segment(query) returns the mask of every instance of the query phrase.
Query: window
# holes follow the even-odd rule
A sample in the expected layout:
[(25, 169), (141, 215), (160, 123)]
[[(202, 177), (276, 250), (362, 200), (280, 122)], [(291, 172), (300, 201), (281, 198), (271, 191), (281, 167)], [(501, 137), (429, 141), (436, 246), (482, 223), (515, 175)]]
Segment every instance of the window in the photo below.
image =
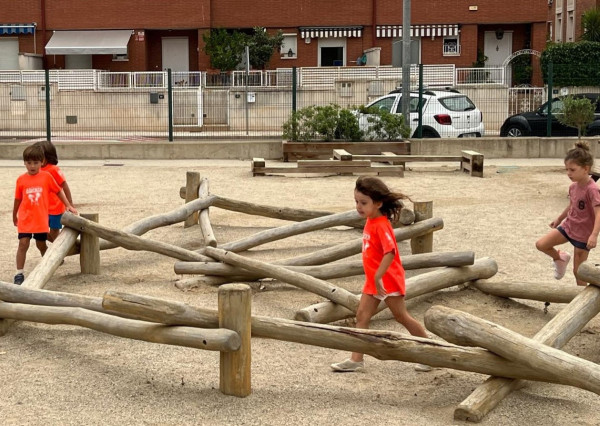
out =
[(575, 27), (573, 11), (568, 11), (567, 14), (567, 21), (566, 26), (567, 24), (566, 33), (566, 37), (568, 42), (574, 41), (574, 27)]
[(444, 37), (443, 42), (443, 56), (460, 56), (460, 45), (458, 36), (454, 36), (450, 37)]
[(113, 54), (112, 57), (112, 61), (127, 61), (129, 60), (128, 55), (129, 54)]
[(296, 34), (284, 34), (283, 42), (280, 50), (282, 59), (297, 59), (297, 38)]
[(476, 107), (468, 97), (464, 96), (453, 96), (455, 97), (440, 98), (439, 100), (442, 105), (451, 111), (465, 111), (474, 110)]
[(376, 108), (383, 111), (390, 112), (394, 104), (396, 96), (390, 96), (385, 98), (384, 98), (376, 102), (371, 105), (371, 108)]
[[(419, 99), (420, 98), (411, 96), (409, 104), (409, 112), (412, 113), (418, 113)], [(398, 97), (398, 104), (396, 110), (397, 115), (402, 113), (402, 97)], [(421, 101), (422, 109), (423, 109), (426, 102), (426, 98), (422, 98), (422, 103)]]
[(556, 26), (555, 24), (556, 30), (556, 37), (555, 41), (558, 42), (562, 42), (562, 34), (563, 30), (562, 25), (562, 14), (558, 13), (557, 12), (556, 19)]

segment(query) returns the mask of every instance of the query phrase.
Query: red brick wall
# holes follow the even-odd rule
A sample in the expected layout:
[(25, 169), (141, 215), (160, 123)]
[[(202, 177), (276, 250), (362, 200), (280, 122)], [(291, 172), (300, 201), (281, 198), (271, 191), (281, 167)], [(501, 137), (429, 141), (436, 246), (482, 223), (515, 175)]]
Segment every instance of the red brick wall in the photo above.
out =
[[(210, 27), (210, 0), (140, 0), (136, 1), (114, 0), (96, 0), (92, 1), (72, 0), (46, 0), (47, 29), (128, 29), (132, 28), (163, 29), (176, 28), (180, 29), (205, 28)], [(39, 8), (39, 2), (27, 0), (31, 2), (34, 8)], [(8, 3), (21, 3), (22, 0), (9, 0)]]

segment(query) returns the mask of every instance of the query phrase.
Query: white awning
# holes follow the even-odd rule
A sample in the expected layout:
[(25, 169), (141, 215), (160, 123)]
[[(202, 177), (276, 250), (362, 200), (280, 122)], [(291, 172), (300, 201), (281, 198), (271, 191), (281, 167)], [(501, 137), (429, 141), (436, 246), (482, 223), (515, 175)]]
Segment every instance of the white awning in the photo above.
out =
[(55, 31), (45, 48), (47, 55), (79, 55), (102, 54), (127, 54), (127, 46), (133, 30), (91, 30), (89, 31)]
[[(411, 37), (447, 36), (459, 36), (459, 24), (433, 24), (431, 25), (411, 25), (410, 29), (411, 33)], [(378, 25), (376, 28), (376, 36), (379, 38), (394, 37), (402, 37), (402, 25)]]
[(301, 38), (305, 39), (309, 37), (312, 38), (326, 38), (330, 37), (334, 38), (341, 37), (362, 37), (363, 26), (345, 26), (343, 27), (300, 27), (299, 29), (301, 36)]

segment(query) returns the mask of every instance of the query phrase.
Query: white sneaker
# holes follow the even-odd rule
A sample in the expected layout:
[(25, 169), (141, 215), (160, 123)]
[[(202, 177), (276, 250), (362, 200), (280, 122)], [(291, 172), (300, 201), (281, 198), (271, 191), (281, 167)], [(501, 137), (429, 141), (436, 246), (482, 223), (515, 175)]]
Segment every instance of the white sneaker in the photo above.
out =
[(555, 279), (559, 280), (563, 278), (566, 272), (566, 269), (571, 257), (569, 253), (563, 251), (559, 251), (559, 255), (560, 259), (553, 261), (555, 271), (554, 274)]
[(331, 364), (332, 370), (339, 372), (353, 372), (360, 371), (364, 369), (364, 361), (355, 362), (350, 359), (347, 359), (342, 362)]

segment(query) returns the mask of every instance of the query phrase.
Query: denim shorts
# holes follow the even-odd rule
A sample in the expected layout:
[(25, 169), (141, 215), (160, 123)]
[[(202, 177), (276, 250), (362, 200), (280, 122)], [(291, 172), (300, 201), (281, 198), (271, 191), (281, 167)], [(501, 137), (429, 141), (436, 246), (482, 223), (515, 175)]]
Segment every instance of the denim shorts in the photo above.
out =
[(31, 239), (32, 237), (37, 241), (47, 241), (47, 233), (18, 233), (18, 239), (25, 238), (27, 238)]
[(563, 226), (558, 226), (556, 229), (575, 247), (587, 251), (591, 251), (587, 248), (587, 244), (588, 243), (575, 240), (569, 237), (566, 232), (562, 227)]
[(61, 219), (62, 215), (63, 214), (58, 214), (60, 215), (49, 215), (49, 225), (50, 229), (58, 229), (58, 230), (62, 229)]

